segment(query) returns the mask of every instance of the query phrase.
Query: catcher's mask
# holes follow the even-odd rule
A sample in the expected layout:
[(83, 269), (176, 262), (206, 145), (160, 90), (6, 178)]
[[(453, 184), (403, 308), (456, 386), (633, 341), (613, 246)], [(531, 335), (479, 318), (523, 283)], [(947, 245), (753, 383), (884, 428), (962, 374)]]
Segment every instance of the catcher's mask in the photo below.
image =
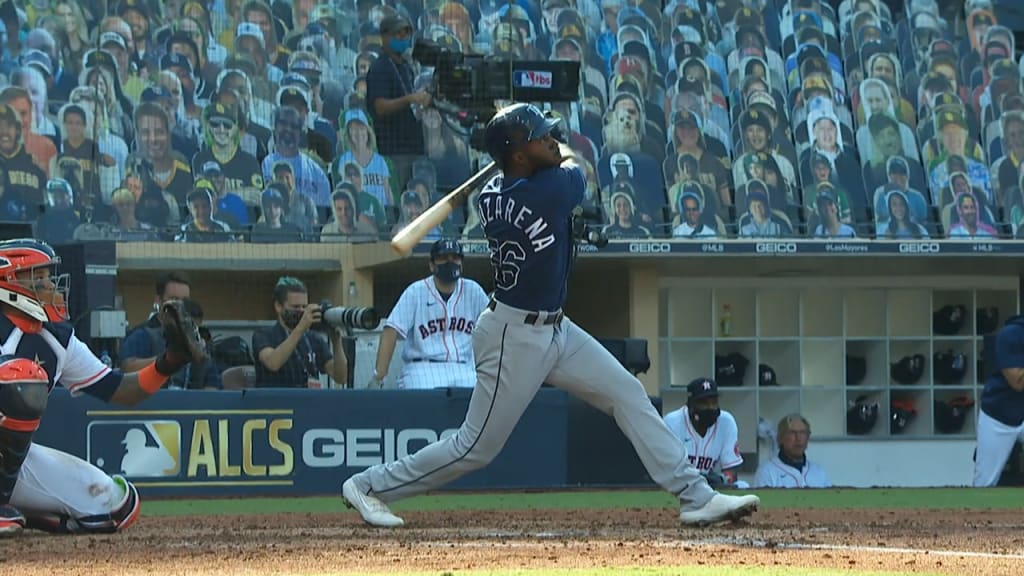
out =
[(891, 366), (891, 378), (899, 384), (910, 385), (917, 383), (923, 375), (925, 367), (926, 357), (921, 354), (917, 354), (910, 356), (906, 356)]
[(41, 322), (51, 321), (56, 322), (68, 319), (66, 306), (70, 282), (70, 274), (58, 274), (58, 267), (61, 260), (47, 243), (29, 238), (8, 240), (0, 243), (0, 299), (6, 304)]
[(847, 428), (848, 434), (855, 435), (863, 435), (869, 433), (877, 422), (879, 407), (877, 402), (868, 402), (867, 396), (860, 396), (856, 400), (849, 403), (847, 414)]
[(935, 426), (937, 431), (941, 433), (950, 434), (959, 432), (963, 427), (967, 417), (971, 409), (974, 405), (974, 401), (966, 396), (960, 396), (946, 401), (937, 400), (935, 403)]
[(933, 312), (933, 330), (935, 334), (942, 335), (957, 335), (965, 324), (967, 313), (966, 307), (962, 305), (947, 305)]
[(902, 433), (918, 414), (912, 402), (905, 400), (894, 400), (891, 404), (890, 429), (891, 433), (896, 434)]
[(935, 381), (940, 384), (946, 385), (957, 384), (961, 382), (965, 376), (968, 364), (966, 355), (961, 352), (955, 352), (951, 350), (935, 352), (933, 359), (933, 373)]

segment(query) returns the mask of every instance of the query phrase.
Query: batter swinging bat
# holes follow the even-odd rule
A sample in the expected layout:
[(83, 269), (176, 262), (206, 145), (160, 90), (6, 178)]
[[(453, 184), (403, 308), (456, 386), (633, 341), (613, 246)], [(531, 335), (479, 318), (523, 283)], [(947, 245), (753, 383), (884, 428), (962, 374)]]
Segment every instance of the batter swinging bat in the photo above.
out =
[(498, 171), (496, 164), (492, 161), (462, 184), (433, 205), (429, 207), (419, 216), (399, 231), (391, 241), (391, 248), (399, 255), (405, 257), (410, 255), (414, 247), (418, 243), (434, 228), (442, 224), (455, 207), (460, 203), (476, 188), (481, 185)]

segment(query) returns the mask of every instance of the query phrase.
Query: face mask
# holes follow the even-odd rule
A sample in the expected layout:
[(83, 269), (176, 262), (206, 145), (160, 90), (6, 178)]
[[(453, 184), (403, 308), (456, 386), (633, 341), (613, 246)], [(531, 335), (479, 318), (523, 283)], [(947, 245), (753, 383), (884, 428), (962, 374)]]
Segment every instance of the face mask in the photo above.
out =
[(410, 49), (412, 44), (411, 39), (404, 39), (391, 38), (389, 41), (389, 48), (394, 52), (399, 55), (403, 55)]
[(449, 283), (455, 282), (461, 275), (461, 264), (454, 262), (448, 262), (437, 265), (435, 269), (434, 275), (439, 281)]
[(713, 409), (707, 409), (693, 410), (692, 412), (694, 421), (702, 425), (710, 427), (712, 425), (716, 422), (720, 414), (720, 408), (715, 408)]
[(294, 329), (298, 324), (303, 314), (303, 310), (295, 310), (287, 309), (282, 311), (281, 316), (281, 320), (284, 325), (290, 329)]

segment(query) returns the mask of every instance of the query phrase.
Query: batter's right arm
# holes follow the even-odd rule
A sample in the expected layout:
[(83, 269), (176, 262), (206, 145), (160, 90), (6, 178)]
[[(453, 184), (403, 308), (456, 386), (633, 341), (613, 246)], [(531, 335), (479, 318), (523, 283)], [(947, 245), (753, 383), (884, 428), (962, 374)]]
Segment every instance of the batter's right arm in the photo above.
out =
[(376, 387), (381, 387), (382, 382), (386, 378), (390, 364), (396, 345), (398, 337), (398, 332), (393, 328), (389, 326), (385, 326), (380, 336), (379, 341), (373, 381), (371, 383)]

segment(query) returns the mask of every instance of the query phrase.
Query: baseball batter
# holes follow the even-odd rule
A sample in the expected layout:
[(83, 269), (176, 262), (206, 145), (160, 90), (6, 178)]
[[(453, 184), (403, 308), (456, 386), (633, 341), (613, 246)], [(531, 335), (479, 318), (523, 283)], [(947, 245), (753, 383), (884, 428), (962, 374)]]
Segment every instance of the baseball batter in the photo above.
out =
[(575, 246), (571, 231), (572, 210), (584, 200), (585, 178), (556, 130), (559, 120), (545, 117), (535, 105), (516, 104), (500, 110), (486, 126), (486, 148), (505, 175), (492, 179), (479, 195), (476, 206), (490, 248), (495, 277), (495, 295), (477, 321), (472, 337), (478, 378), (465, 419), (457, 433), (395, 462), (374, 466), (344, 481), (341, 495), (371, 526), (392, 527), (404, 524), (384, 503), (435, 489), (489, 463), (499, 453), (526, 408), (544, 382), (577, 395), (612, 416), (633, 445), (652, 478), (681, 501), (680, 519), (683, 524), (703, 525), (749, 515), (759, 506), (758, 496), (733, 496), (716, 493), (686, 457), (684, 449), (664, 424), (641, 385), (600, 343), (562, 314)]
[(975, 455), (974, 482), (975, 487), (989, 487), (997, 484), (1016, 441), (1024, 442), (1024, 315), (1010, 317), (997, 334), (995, 356), (996, 369), (987, 379), (982, 394), (977, 426), (977, 446)]
[(738, 441), (738, 428), (733, 415), (719, 408), (717, 383), (707, 378), (698, 378), (689, 383), (687, 405), (664, 415), (664, 422), (684, 447), (689, 461), (699, 472), (710, 480), (712, 485), (723, 484), (731, 485), (736, 483), (738, 468), (743, 462)]
[(402, 339), (405, 343), (402, 355), (404, 363), (397, 387), (405, 389), (429, 389), (441, 387), (473, 387), (476, 383), (476, 372), (472, 344), (472, 333), (477, 319), (488, 303), (488, 297), (476, 281), (462, 277), (463, 248), (456, 240), (444, 239), (436, 241), (431, 249), (430, 264), (431, 275), (411, 284), (403, 293), (386, 321), (380, 338), (374, 375), (367, 387), (380, 387), (387, 373), (397, 340)]
[(76, 336), (72, 324), (66, 320), (65, 298), (67, 275), (54, 275), (59, 259), (49, 245), (29, 238), (0, 242), (0, 390), (0, 535), (15, 532), (27, 527), (58, 533), (110, 533), (125, 529), (137, 519), (141, 507), (136, 487), (120, 476), (111, 477), (93, 465), (74, 456), (30, 442), (44, 412), (48, 393), (59, 382), (74, 395), (87, 394), (115, 404), (130, 406), (144, 400), (161, 388), (165, 381), (199, 353), (199, 337), (180, 301), (165, 302), (160, 312), (167, 340), (167, 351), (140, 371), (127, 374), (109, 369)]

